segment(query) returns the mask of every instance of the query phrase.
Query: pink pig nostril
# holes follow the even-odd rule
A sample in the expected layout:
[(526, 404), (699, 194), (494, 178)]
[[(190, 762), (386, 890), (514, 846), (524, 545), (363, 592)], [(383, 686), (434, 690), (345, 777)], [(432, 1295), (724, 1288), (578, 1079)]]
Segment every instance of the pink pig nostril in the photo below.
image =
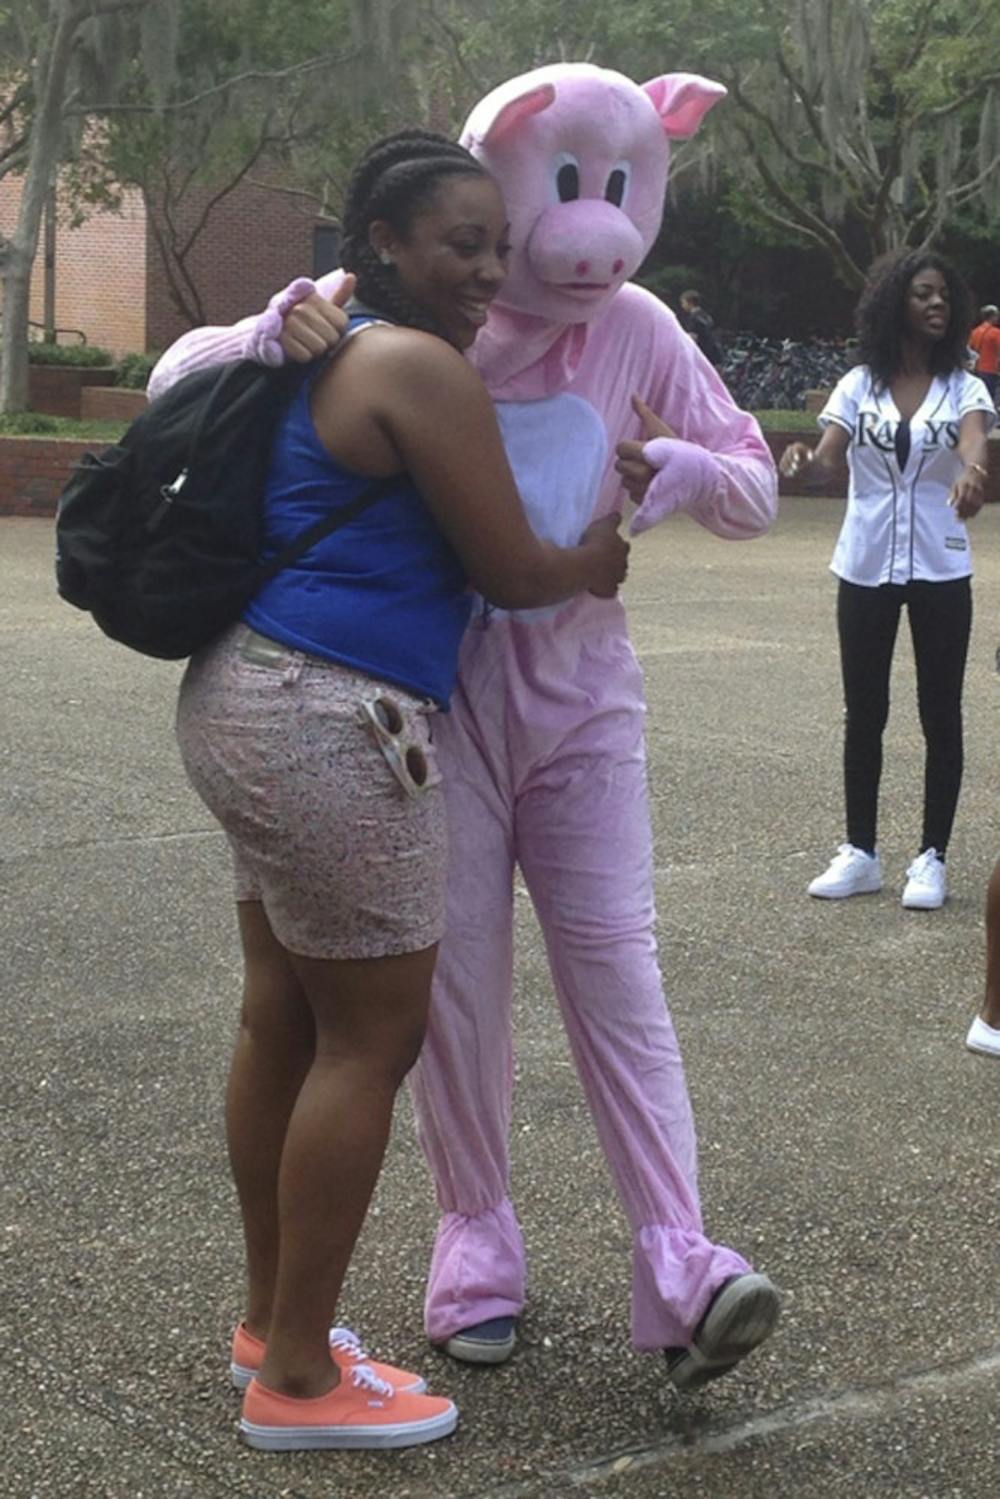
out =
[(590, 269), (590, 263), (585, 260), (580, 260), (576, 266), (576, 273), (581, 276), (586, 275)]
[(624, 268), (624, 260), (619, 258), (613, 263), (613, 274), (618, 274)]

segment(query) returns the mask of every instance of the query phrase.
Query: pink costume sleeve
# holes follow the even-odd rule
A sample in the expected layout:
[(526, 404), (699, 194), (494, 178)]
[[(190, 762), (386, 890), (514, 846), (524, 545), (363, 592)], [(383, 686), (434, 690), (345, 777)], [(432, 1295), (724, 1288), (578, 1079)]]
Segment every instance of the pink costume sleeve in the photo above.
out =
[(648, 405), (675, 429), (681, 442), (658, 437), (644, 447), (644, 457), (657, 471), (631, 523), (634, 534), (647, 529), (676, 510), (684, 510), (718, 537), (747, 540), (768, 531), (777, 514), (777, 473), (770, 451), (753, 416), (737, 408), (719, 376), (666, 308), (658, 304), (655, 312), (646, 307), (646, 317), (652, 321), (654, 345), (647, 390), (638, 391)]
[(208, 326), (194, 329), (180, 337), (164, 354), (153, 369), (147, 388), (149, 398), (154, 399), (187, 374), (199, 369), (247, 359), (272, 367), (283, 365), (285, 356), (279, 342), (285, 317), (292, 308), (314, 292), (330, 297), (342, 279), (342, 271), (329, 272), (317, 282), (305, 277), (298, 278), (273, 296), (265, 310), (229, 326)]

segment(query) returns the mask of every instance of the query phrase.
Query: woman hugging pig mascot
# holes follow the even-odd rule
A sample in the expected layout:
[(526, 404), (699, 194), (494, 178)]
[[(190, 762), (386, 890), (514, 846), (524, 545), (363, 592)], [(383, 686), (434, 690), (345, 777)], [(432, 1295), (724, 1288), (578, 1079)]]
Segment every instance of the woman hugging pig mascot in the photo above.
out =
[[(643, 682), (621, 602), (585, 595), (555, 608), (521, 614), (480, 607), (465, 640), (452, 711), (435, 719), (435, 739), (449, 806), (450, 882), (447, 929), (437, 966), (429, 1032), (411, 1082), (422, 1144), (435, 1178), (441, 1213), (426, 1300), (429, 1339), (467, 1362), (499, 1363), (511, 1354), (525, 1298), (525, 1246), (510, 1195), (514, 871), (519, 866), (539, 919), (572, 1054), (634, 1238), (632, 1336), (637, 1349), (666, 1351), (669, 1378), (684, 1391), (726, 1372), (769, 1335), (780, 1311), (777, 1289), (733, 1250), (704, 1236), (699, 1204), (695, 1136), (684, 1072), (657, 965), (652, 842), (645, 762)], [(639, 87), (620, 74), (581, 63), (544, 67), (496, 88), (473, 109), (461, 139), (495, 176), (508, 202), (512, 251), (507, 279), (470, 354), (493, 396), (519, 490), (537, 533), (560, 544), (573, 544), (592, 519), (616, 509), (624, 479), (639, 503), (630, 528), (637, 534), (679, 509), (722, 538), (748, 539), (767, 531), (777, 511), (776, 472), (756, 422), (736, 408), (715, 372), (661, 301), (630, 282), (658, 235), (664, 209), (670, 140), (690, 137), (725, 89), (695, 74), (666, 74)], [(339, 284), (338, 272), (318, 283), (297, 279), (264, 313), (227, 329), (199, 329), (178, 341), (153, 373), (152, 396), (192, 368), (248, 356), (272, 364), (285, 359), (281, 336)]]

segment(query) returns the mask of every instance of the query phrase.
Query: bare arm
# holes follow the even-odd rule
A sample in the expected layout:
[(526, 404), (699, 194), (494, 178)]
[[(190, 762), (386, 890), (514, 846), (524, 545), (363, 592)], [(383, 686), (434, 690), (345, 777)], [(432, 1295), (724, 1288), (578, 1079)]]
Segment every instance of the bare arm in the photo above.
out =
[(949, 502), (962, 520), (970, 519), (981, 509), (985, 496), (985, 486), (988, 473), (988, 432), (986, 412), (975, 410), (966, 413), (961, 422), (957, 452), (965, 467), (952, 487)]
[(617, 534), (618, 517), (607, 517), (591, 526), (577, 547), (561, 548), (536, 537), (527, 520), (502, 443), (493, 405), (479, 376), (456, 350), (439, 338), (406, 329), (375, 328), (358, 338), (317, 384), (312, 412), (320, 438), (340, 460), (364, 471), (406, 469), (479, 592), (503, 608), (522, 609), (560, 601), (585, 590), (611, 597), (624, 578), (628, 546)]
[(780, 472), (787, 477), (795, 477), (804, 471), (808, 471), (809, 481), (819, 483), (834, 476), (845, 460), (851, 436), (846, 429), (837, 422), (830, 422), (824, 429), (819, 441), (814, 449), (802, 441), (793, 442), (786, 447), (779, 462)]

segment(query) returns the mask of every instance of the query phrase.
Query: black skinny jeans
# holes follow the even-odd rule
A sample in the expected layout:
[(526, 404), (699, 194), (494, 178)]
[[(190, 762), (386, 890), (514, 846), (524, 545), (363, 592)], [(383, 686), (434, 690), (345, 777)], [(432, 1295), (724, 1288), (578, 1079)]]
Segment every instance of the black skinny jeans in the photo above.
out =
[(944, 854), (955, 817), (963, 770), (962, 691), (972, 617), (971, 580), (967, 577), (941, 582), (914, 581), (868, 588), (840, 580), (837, 612), (846, 712), (844, 764), (848, 841), (859, 848), (873, 851), (876, 841), (878, 792), (882, 766), (882, 736), (888, 718), (891, 665), (901, 609), (907, 607), (917, 674), (919, 714), (926, 747), (922, 849), (932, 847)]

